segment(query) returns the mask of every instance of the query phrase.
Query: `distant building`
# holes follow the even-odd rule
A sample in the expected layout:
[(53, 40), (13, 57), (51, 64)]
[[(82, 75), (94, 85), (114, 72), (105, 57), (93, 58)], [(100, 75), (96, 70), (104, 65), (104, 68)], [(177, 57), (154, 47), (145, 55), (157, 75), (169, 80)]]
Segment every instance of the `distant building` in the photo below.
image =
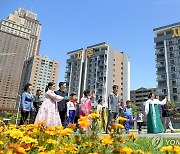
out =
[(58, 81), (59, 63), (58, 61), (50, 60), (48, 57), (44, 56), (34, 56), (25, 61), (23, 73), (22, 80), (21, 84), (20, 93), (22, 93), (23, 88), (26, 83), (31, 83), (33, 87), (32, 90), (32, 94), (36, 95), (36, 90), (39, 89), (43, 90), (42, 91), (42, 97), (44, 96), (46, 87), (49, 82), (55, 82), (57, 85)]
[(130, 99), (132, 103), (139, 107), (142, 107), (144, 102), (148, 100), (148, 96), (151, 92), (155, 93), (157, 92), (157, 88), (147, 88), (149, 89), (145, 88), (141, 87), (143, 88), (140, 88), (136, 90), (131, 90), (130, 93)]
[(130, 68), (129, 55), (123, 52), (119, 52), (114, 49), (109, 45), (104, 42), (96, 45), (89, 46), (85, 49), (82, 48), (74, 51), (68, 52), (69, 59), (67, 59), (66, 74), (65, 78), (67, 83), (67, 89), (69, 93), (74, 92), (78, 94), (79, 100), (83, 95), (83, 90), (87, 89), (94, 90), (96, 97), (96, 101), (102, 97), (107, 103), (107, 99), (108, 95), (112, 92), (112, 86), (115, 84), (119, 86), (119, 94), (122, 100), (126, 100), (130, 98)]
[(156, 36), (155, 35), (154, 41), (155, 45), (156, 65), (156, 70), (157, 80), (158, 86), (157, 84), (158, 90), (158, 94), (160, 97), (160, 99), (163, 99), (167, 94), (170, 101), (172, 101), (179, 102), (180, 100), (180, 51), (180, 22), (172, 24), (156, 28), (153, 30)]
[(16, 105), (16, 102), (19, 100), (20, 96), (18, 92), (19, 90), (21, 79), (23, 68), (24, 61), (28, 58), (34, 55), (38, 54), (40, 45), (40, 39), (39, 41), (41, 25), (39, 23), (36, 19), (37, 15), (30, 11), (25, 10), (20, 8), (12, 14), (10, 14), (6, 20), (2, 20), (0, 23), (0, 88), (0, 109), (4, 110), (15, 109)]

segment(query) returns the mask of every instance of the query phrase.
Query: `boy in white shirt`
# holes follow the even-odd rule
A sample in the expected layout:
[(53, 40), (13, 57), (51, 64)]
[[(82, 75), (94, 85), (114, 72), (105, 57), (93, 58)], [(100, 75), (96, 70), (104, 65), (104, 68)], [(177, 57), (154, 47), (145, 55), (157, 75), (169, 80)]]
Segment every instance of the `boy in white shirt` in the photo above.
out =
[(77, 98), (75, 93), (71, 93), (70, 96), (69, 102), (67, 102), (67, 115), (68, 119), (67, 117), (66, 128), (70, 122), (71, 123), (73, 124), (75, 119), (76, 106)]
[(141, 110), (139, 108), (137, 111), (136, 119), (138, 127), (138, 134), (141, 134), (142, 133), (142, 129), (141, 128), (144, 120), (144, 116)]

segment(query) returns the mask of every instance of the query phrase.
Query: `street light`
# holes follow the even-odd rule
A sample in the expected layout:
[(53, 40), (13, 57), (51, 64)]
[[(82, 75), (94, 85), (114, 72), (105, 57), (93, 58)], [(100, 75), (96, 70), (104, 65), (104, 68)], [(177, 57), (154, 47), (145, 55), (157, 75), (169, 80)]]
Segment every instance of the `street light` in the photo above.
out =
[(18, 107), (18, 109), (16, 117), (16, 121), (15, 125), (17, 126), (18, 118), (19, 112), (21, 101), (21, 95), (17, 95), (19, 96)]

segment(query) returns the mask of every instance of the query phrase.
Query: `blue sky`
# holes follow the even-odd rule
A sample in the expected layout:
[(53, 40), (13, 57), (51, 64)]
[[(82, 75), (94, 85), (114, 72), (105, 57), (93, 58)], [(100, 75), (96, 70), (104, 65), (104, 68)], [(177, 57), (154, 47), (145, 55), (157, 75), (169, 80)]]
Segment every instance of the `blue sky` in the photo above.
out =
[(40, 37), (42, 41), (40, 51), (40, 55), (47, 55), (49, 58), (60, 61), (59, 81), (64, 81), (67, 52), (73, 50), (86, 47), (87, 46), (99, 43), (104, 41), (112, 45), (116, 50), (125, 52), (130, 55), (131, 71), (131, 90), (143, 87), (151, 88), (152, 87), (156, 87), (155, 53), (153, 40), (154, 36), (153, 29), (162, 26), (178, 22), (180, 22), (180, 8), (179, 10), (180, 0), (125, 0), (127, 1), (119, 0), (0, 0), (0, 19), (6, 19), (9, 14), (21, 7), (34, 12), (38, 14), (38, 19), (42, 25), (42, 29)]

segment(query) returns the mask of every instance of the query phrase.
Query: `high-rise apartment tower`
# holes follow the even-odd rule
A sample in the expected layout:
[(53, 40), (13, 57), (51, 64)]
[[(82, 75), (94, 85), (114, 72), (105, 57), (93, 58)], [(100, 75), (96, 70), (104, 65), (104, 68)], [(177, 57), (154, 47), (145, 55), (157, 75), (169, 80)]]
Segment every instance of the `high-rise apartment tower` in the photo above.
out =
[(24, 61), (30, 57), (34, 55), (38, 54), (40, 44), (40, 40), (39, 39), (41, 26), (37, 20), (36, 19), (37, 15), (32, 12), (25, 10), (20, 8), (12, 14), (10, 14), (6, 20), (2, 20), (0, 23), (0, 88), (0, 109), (14, 109), (16, 105), (16, 103), (20, 97), (18, 91), (19, 93), (19, 90), (21, 79), (23, 68)]
[(67, 83), (67, 89), (69, 93), (74, 92), (78, 94), (79, 100), (83, 95), (83, 90), (87, 89), (94, 90), (96, 97), (96, 101), (102, 97), (107, 103), (107, 96), (112, 92), (112, 87), (114, 84), (119, 86), (119, 94), (122, 100), (126, 100), (130, 99), (130, 64), (128, 60), (129, 56), (123, 52), (118, 52), (105, 42), (95, 45), (89, 46), (85, 49), (79, 49), (68, 53), (69, 59), (67, 59), (66, 74), (65, 78)]
[(177, 102), (178, 101), (180, 101), (180, 51), (180, 22), (173, 24), (156, 28), (153, 30), (156, 36), (155, 35), (154, 41), (155, 45), (156, 63), (156, 69), (157, 81), (158, 85), (157, 86), (158, 90), (158, 94), (161, 100), (164, 96), (168, 95), (169, 100)]

